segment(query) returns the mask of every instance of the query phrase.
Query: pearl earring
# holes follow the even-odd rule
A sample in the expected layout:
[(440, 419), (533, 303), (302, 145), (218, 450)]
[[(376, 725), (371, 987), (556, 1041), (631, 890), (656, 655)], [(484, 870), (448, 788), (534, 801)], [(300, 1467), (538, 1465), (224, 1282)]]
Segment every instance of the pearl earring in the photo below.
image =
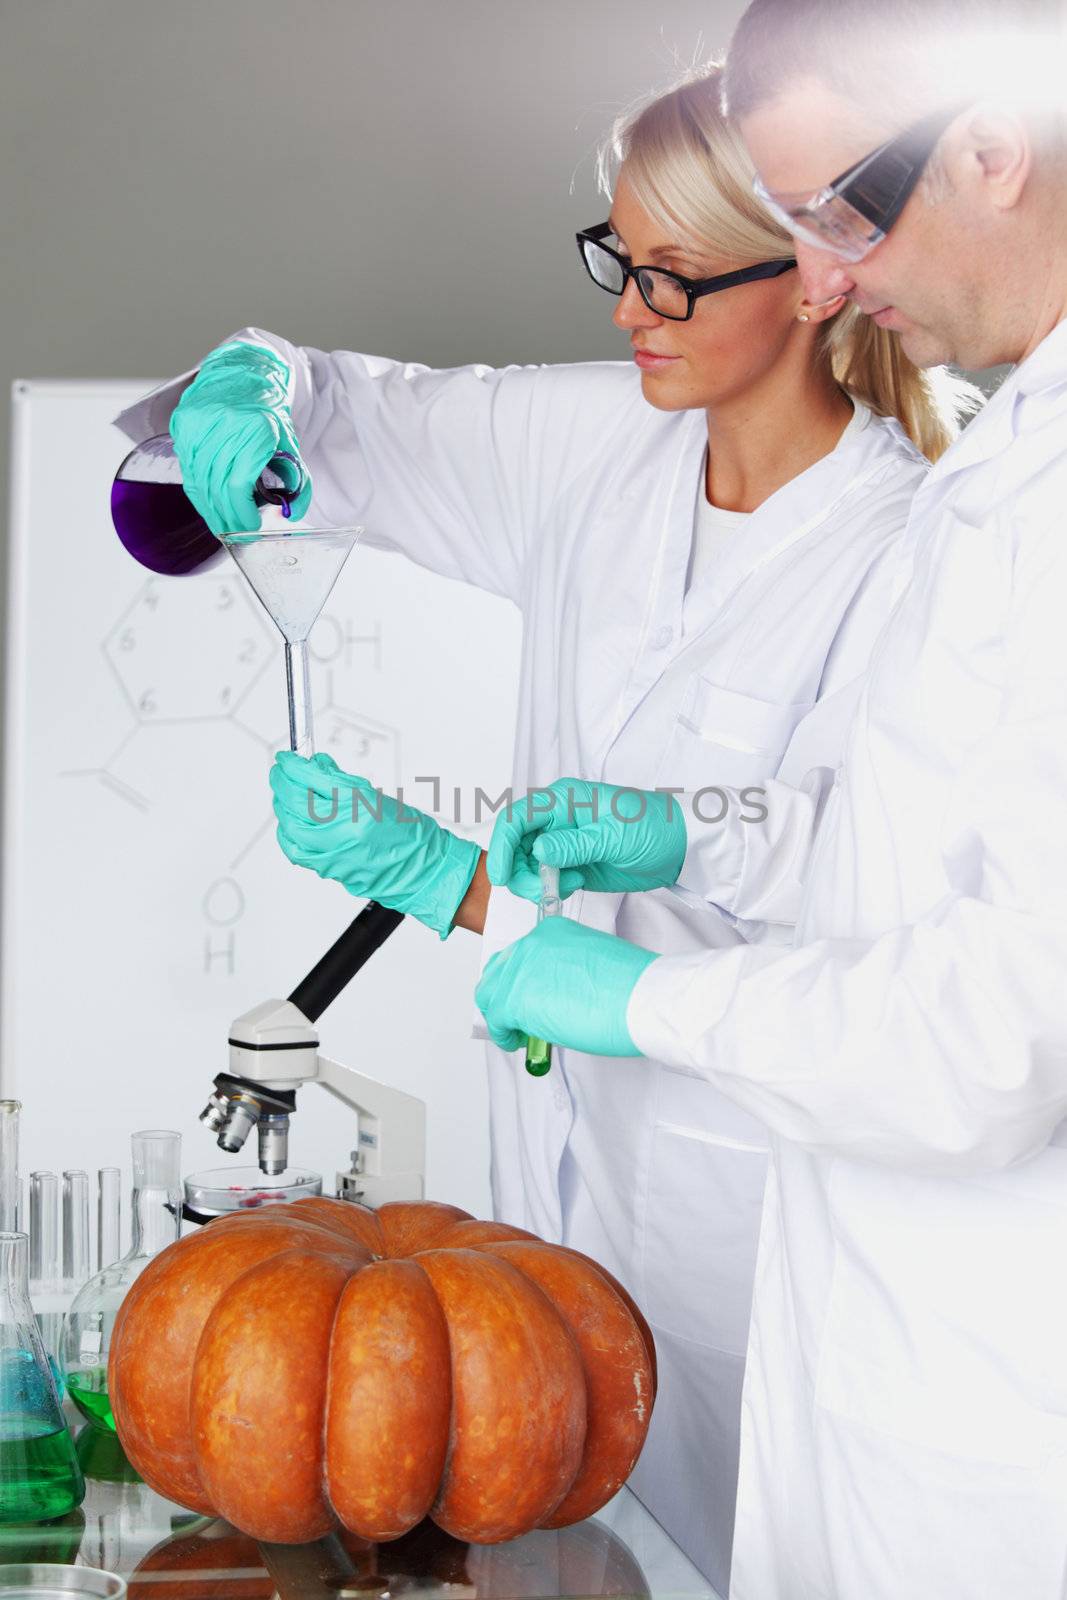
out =
[(807, 323), (811, 320), (807, 313), (802, 312), (798, 313), (797, 320), (802, 323)]

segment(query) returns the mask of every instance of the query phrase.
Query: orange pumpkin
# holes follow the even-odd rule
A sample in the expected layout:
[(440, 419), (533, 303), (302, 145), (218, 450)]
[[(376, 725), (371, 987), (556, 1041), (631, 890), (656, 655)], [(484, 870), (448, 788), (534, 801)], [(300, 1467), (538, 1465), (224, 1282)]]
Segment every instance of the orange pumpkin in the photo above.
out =
[(614, 1494), (631, 1472), (647, 1434), (655, 1390), (655, 1351), (647, 1323), (623, 1287), (585, 1256), (502, 1224), (479, 1222), (454, 1206), (398, 1202), (373, 1211), (342, 1201), (311, 1197), (289, 1205), (226, 1216), (164, 1250), (136, 1280), (120, 1310), (112, 1337), (108, 1381), (119, 1437), (133, 1465), (156, 1491), (197, 1511), (220, 1516), (258, 1540), (299, 1543), (343, 1527), (372, 1542), (396, 1540), (428, 1515), (448, 1534), (470, 1543), (497, 1543), (538, 1527), (558, 1528), (590, 1516)]

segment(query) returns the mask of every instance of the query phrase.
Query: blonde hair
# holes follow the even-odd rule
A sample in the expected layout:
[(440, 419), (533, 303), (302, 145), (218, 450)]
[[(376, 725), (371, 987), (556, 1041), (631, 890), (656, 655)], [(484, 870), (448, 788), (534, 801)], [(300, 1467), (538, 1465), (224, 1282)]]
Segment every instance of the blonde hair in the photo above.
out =
[[(761, 206), (752, 189), (754, 169), (741, 138), (721, 110), (722, 65), (712, 62), (688, 72), (679, 85), (620, 115), (600, 151), (596, 168), (601, 188), (610, 196), (623, 161), (637, 203), (659, 224), (742, 265), (792, 256), (793, 239)], [(850, 305), (824, 324), (816, 350), (844, 391), (879, 415), (896, 418), (913, 442), (934, 462), (958, 436), (962, 417), (978, 409), (984, 398), (975, 386), (941, 368), (922, 371), (906, 357), (896, 337)]]

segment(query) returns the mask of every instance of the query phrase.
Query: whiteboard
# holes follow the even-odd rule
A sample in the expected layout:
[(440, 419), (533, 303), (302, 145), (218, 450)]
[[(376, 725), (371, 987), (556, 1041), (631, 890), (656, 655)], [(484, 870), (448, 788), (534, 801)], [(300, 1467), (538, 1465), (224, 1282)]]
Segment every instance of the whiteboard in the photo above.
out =
[[(183, 1133), (183, 1172), (256, 1162), (254, 1135), (240, 1156), (226, 1156), (196, 1119), (227, 1056), (228, 1023), (260, 1000), (288, 994), (362, 906), (340, 887), (290, 865), (276, 845), (267, 779), (273, 752), (288, 742), (282, 641), (232, 565), (180, 578), (153, 577), (120, 547), (108, 515), (109, 482), (130, 444), (109, 419), (152, 386), (147, 382), (20, 382), (14, 385), (10, 586), (6, 624), (2, 961), (0, 965), (0, 1092), (24, 1102), (21, 1170), (129, 1166), (129, 1133), (144, 1127), (171, 1127)], [(509, 603), (424, 572), (398, 557), (356, 547), (311, 638), (318, 747), (392, 792), (402, 783), (414, 804), (433, 803), (417, 776), (440, 776), (442, 819), (453, 826), (454, 790), (461, 791), (459, 831), (485, 838), (471, 818), (475, 786), (497, 795), (510, 777), (520, 640), (520, 617)], [(318, 1023), (325, 1053), (428, 1102), (428, 1195), (489, 1215), (488, 1122), (484, 1046), (470, 1037), (480, 940), (459, 930), (447, 942), (407, 919)], [(300, 1091), (291, 1130), (290, 1163), (323, 1172), (326, 1193), (354, 1143), (352, 1119), (315, 1085)]]

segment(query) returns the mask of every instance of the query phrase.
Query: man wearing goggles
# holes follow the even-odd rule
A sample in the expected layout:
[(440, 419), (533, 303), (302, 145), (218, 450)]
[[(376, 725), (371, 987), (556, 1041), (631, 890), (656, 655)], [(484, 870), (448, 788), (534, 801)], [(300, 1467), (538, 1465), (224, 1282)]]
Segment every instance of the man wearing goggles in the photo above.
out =
[[(730, 1600), (1064, 1600), (1067, 1565), (1067, 831), (1067, 69), (1058, 8), (1038, 0), (752, 0), (729, 50), (725, 93), (775, 215), (790, 229), (808, 303), (848, 295), (924, 367), (949, 359), (973, 369), (1011, 364), (996, 395), (925, 477), (911, 504), (895, 610), (878, 638), (825, 810), (789, 855), (801, 889), (794, 944), (667, 956), (554, 918), (503, 953), (478, 992), (489, 1021), (569, 1045), (591, 1027), (620, 1029), (633, 1051), (705, 1082), (771, 1128), (772, 1158), (761, 1227), (744, 1389)], [(567, 860), (597, 861), (594, 839)]]
[[(910, 37), (915, 8), (909, 5), (895, 41), (884, 24), (882, 46), (870, 51), (866, 13), (878, 14), (873, 0), (780, 4), (764, 19), (762, 1), (746, 15), (730, 67), (730, 104), (757, 168), (756, 194), (793, 235), (806, 294), (815, 303), (844, 294), (881, 326), (899, 334), (904, 351), (921, 367), (951, 361), (971, 369), (1014, 362), (1047, 332), (1047, 317), (1027, 311), (1027, 283), (1045, 284), (1065, 209), (1057, 187), (1048, 104), (1067, 82), (1062, 42), (1027, 51), (1027, 23), (1055, 10), (1054, 0), (967, 0), (955, 9), (938, 1), (922, 9), (921, 37)], [(872, 148), (871, 130), (888, 125), (890, 136)]]
[(828, 251), (846, 262), (859, 262), (885, 238), (911, 196), (940, 137), (961, 108), (941, 109), (915, 122), (852, 165), (809, 199), (770, 191), (758, 174), (753, 183), (754, 192), (774, 217), (799, 240), (814, 249)]

